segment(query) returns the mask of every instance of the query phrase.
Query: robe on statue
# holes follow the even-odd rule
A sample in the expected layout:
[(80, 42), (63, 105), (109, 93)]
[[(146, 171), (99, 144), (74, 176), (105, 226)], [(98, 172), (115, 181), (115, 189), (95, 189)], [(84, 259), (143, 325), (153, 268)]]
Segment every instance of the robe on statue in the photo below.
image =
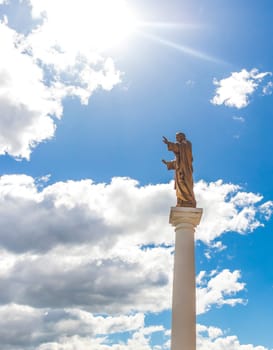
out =
[(177, 200), (177, 206), (186, 207), (196, 207), (196, 202), (193, 190), (193, 170), (192, 163), (193, 159), (192, 154), (192, 150), (191, 141), (185, 140), (179, 143), (168, 142), (168, 150), (174, 152), (176, 159), (172, 161), (166, 162), (169, 170), (175, 170), (175, 185)]

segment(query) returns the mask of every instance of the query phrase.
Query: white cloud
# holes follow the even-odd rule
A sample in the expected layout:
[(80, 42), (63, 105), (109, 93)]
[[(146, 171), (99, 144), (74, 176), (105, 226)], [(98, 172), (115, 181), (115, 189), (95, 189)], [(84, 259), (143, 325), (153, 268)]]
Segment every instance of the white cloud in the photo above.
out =
[[(210, 184), (200, 180), (195, 186), (195, 190), (198, 201), (198, 206), (204, 208), (203, 217), (201, 223), (196, 232), (197, 238), (207, 244), (211, 245), (216, 244), (212, 242), (224, 233), (231, 231), (243, 234), (251, 232), (260, 226), (263, 226), (263, 219), (269, 220), (272, 213), (269, 209), (265, 212), (265, 208), (270, 208), (270, 202), (260, 203), (263, 197), (258, 194), (242, 192), (240, 186), (232, 184), (226, 184), (219, 180)], [(260, 213), (263, 218), (261, 221)]]
[[(39, 256), (32, 255), (15, 257), (2, 251), (0, 278), (2, 290), (0, 303), (13, 303), (29, 305), (41, 308), (82, 308), (91, 312), (108, 313), (121, 313), (134, 311), (141, 312), (157, 312), (169, 309), (171, 305), (173, 255), (168, 249), (156, 248), (144, 251), (136, 248), (126, 248), (122, 255), (115, 251), (110, 253), (102, 252), (106, 257), (93, 257), (92, 246), (88, 246), (84, 248), (61, 250)], [(241, 272), (224, 270), (211, 275), (204, 271), (197, 276), (197, 294), (198, 314), (206, 312), (214, 306), (220, 307), (224, 305), (232, 306), (246, 301), (235, 295), (244, 290), (245, 283), (239, 281)]]
[[(141, 332), (145, 334), (149, 334), (149, 328), (144, 328), (144, 314), (109, 316), (100, 316), (78, 309), (36, 309), (28, 306), (15, 304), (0, 306), (0, 332), (1, 346), (7, 348), (12, 347), (21, 349), (32, 348), (34, 345), (36, 349), (39, 344), (55, 341), (59, 341), (62, 337), (88, 337), (94, 341), (99, 335), (103, 340), (103, 337), (113, 334), (128, 332)], [(150, 329), (150, 333), (157, 331), (162, 331), (162, 326), (154, 329)]]
[(62, 107), (59, 99), (55, 98), (52, 90), (45, 85), (43, 81), (43, 72), (34, 62), (32, 58), (28, 55), (23, 53), (20, 44), (22, 37), (12, 30), (8, 28), (6, 24), (0, 23), (1, 48), (0, 67), (0, 106), (1, 110), (0, 121), (0, 154), (8, 153), (15, 157), (22, 157), (29, 158), (31, 150), (36, 144), (45, 140), (53, 137), (55, 130), (55, 125), (51, 115), (60, 116), (62, 112)]
[(121, 342), (114, 344), (109, 343), (108, 339), (102, 338), (78, 337), (80, 336), (67, 337), (63, 337), (59, 342), (49, 343), (43, 344), (36, 349), (39, 350), (75, 350), (73, 349), (82, 350), (137, 350), (164, 350), (160, 345), (155, 348), (150, 344), (150, 338), (145, 336), (145, 335), (142, 331), (133, 333), (132, 337), (125, 342)]
[[(39, 192), (33, 178), (21, 175), (1, 176), (0, 183), (0, 223), (5, 230), (1, 230), (1, 245), (6, 249), (23, 255), (6, 254), (6, 263), (3, 263), (2, 280), (5, 292), (2, 296), (2, 302), (13, 302), (43, 307), (67, 307), (73, 305), (84, 306), (96, 312), (113, 312), (128, 311), (133, 309), (158, 311), (169, 308), (171, 285), (170, 275), (172, 268), (172, 248), (141, 249), (141, 244), (173, 242), (172, 228), (168, 223), (168, 216), (164, 204), (172, 192), (170, 185), (138, 187), (136, 181), (128, 179), (113, 179), (112, 184), (94, 184), (89, 180), (58, 183), (46, 187)], [(167, 232), (161, 232), (161, 224), (167, 228)], [(147, 210), (153, 208), (153, 215)], [(162, 193), (162, 200), (157, 199)]]
[(271, 95), (272, 93), (273, 86), (273, 82), (271, 81), (269, 82), (268, 82), (266, 86), (264, 86), (262, 91), (264, 95)]
[[(162, 345), (151, 346), (150, 339), (144, 337), (142, 331), (139, 332), (133, 333), (132, 337), (125, 342), (117, 344), (107, 344), (107, 339), (100, 338), (96, 339), (80, 337), (75, 336), (71, 337), (62, 338), (60, 342), (44, 344), (39, 347), (38, 350), (71, 350), (76, 348), (78, 350), (122, 350), (166, 350), (170, 349), (170, 340), (167, 341)], [(241, 343), (236, 335), (226, 336), (220, 328), (209, 326), (197, 325), (197, 350), (217, 350), (221, 349), (230, 350), (269, 350), (263, 346), (256, 346), (252, 344), (241, 344)]]
[[(116, 316), (112, 317), (108, 316), (97, 316), (75, 309), (70, 309), (66, 310), (58, 309), (53, 310), (35, 309), (25, 306), (13, 304), (0, 307), (0, 332), (1, 346), (7, 349), (17, 350), (21, 349), (28, 350), (75, 350), (150, 350), (166, 350), (170, 349), (170, 331), (165, 329), (162, 325), (145, 326), (144, 314)], [(241, 344), (237, 336), (231, 335), (217, 327), (197, 324), (197, 346), (198, 350), (217, 350), (221, 349), (230, 350), (269, 350), (263, 346), (256, 346), (252, 344)], [(161, 345), (152, 345), (151, 337), (154, 333), (158, 333), (162, 341)], [(110, 335), (115, 335), (116, 340), (120, 332), (124, 333), (122, 339), (113, 341)]]
[(242, 304), (246, 302), (243, 298), (234, 297), (237, 293), (243, 291), (245, 287), (245, 283), (240, 282), (239, 280), (241, 276), (240, 272), (236, 270), (232, 272), (226, 269), (217, 274), (209, 275), (204, 271), (201, 271), (197, 277), (197, 314), (201, 314), (206, 312), (210, 310), (213, 305), (219, 306), (226, 305), (234, 306), (237, 304)]
[[(56, 1), (54, 5), (54, 11), (49, 10), (46, 6), (53, 5), (50, 1), (44, 1), (41, 10), (45, 20), (35, 28), (24, 35), (17, 32), (9, 27), (7, 16), (0, 24), (1, 47), (0, 68), (0, 155), (8, 154), (16, 158), (24, 158), (29, 159), (31, 153), (37, 144), (50, 139), (54, 136), (56, 127), (54, 119), (62, 117), (62, 101), (66, 96), (77, 96), (83, 104), (88, 104), (89, 99), (95, 90), (100, 89), (108, 91), (121, 82), (121, 74), (116, 68), (112, 58), (104, 56), (88, 45), (91, 33), (79, 33), (75, 36), (69, 34), (68, 30), (64, 28), (60, 22), (68, 15), (67, 10), (63, 11), (62, 5), (56, 13)], [(68, 27), (74, 32), (75, 26), (71, 24), (71, 19), (76, 14), (79, 7), (78, 2), (73, 2), (71, 9), (73, 16), (66, 18)], [(80, 10), (88, 15), (86, 7)], [(36, 8), (37, 4), (33, 7), (33, 11), (39, 12)], [(98, 34), (93, 31), (94, 39)], [(22, 6), (27, 4), (23, 2)]]
[[(144, 251), (138, 248), (130, 248), (125, 245), (123, 255), (118, 251), (113, 251), (108, 253), (97, 246), (90, 246), (61, 249), (39, 256), (32, 254), (23, 255), (15, 257), (3, 254), (2, 262), (5, 266), (1, 268), (0, 278), (3, 291), (0, 298), (1, 303), (13, 303), (30, 305), (34, 307), (45, 308), (66, 308), (73, 307), (101, 313), (114, 313), (129, 312), (133, 310), (154, 312), (168, 309), (170, 305), (172, 260), (170, 249), (156, 248)], [(100, 250), (100, 257), (95, 256), (96, 250)]]
[[(174, 232), (168, 222), (169, 208), (175, 201), (173, 183), (155, 185), (141, 186), (134, 180), (126, 178), (114, 178), (110, 184), (94, 183), (90, 180), (60, 182), (40, 188), (40, 182), (26, 175), (7, 175), (0, 178), (0, 222), (1, 262), (0, 267), (1, 293), (0, 300), (2, 304), (16, 303), (44, 309), (73, 308), (102, 313), (157, 312), (170, 308), (171, 296)], [(271, 208), (266, 202), (260, 211), (261, 196), (240, 191), (238, 186), (219, 182), (208, 184), (202, 181), (196, 185), (196, 193), (200, 205), (204, 207), (204, 219), (199, 231), (200, 238), (214, 249), (223, 249), (221, 242), (213, 240), (230, 229), (237, 229), (243, 232), (253, 229), (264, 220), (264, 215), (269, 218)], [(233, 305), (243, 301), (235, 295), (243, 289), (243, 283), (239, 281), (239, 272), (225, 270), (209, 276), (205, 273), (199, 277), (200, 284), (199, 291), (200, 313), (209, 310), (212, 306)], [(60, 327), (71, 327), (71, 321), (62, 323)]]
[(266, 220), (269, 220), (271, 217), (273, 213), (273, 201), (269, 201), (265, 203), (260, 206), (261, 213), (263, 214)]
[[(114, 4), (108, 0), (94, 0), (86, 2), (85, 0), (72, 0), (65, 4), (65, 12), (63, 7), (63, 3), (50, 0), (41, 1), (33, 0), (29, 0), (32, 7), (32, 14), (34, 18), (42, 18), (42, 24), (34, 30), (27, 38), (27, 42), (35, 59), (41, 62), (43, 66), (54, 72), (54, 78), (59, 77), (58, 84), (54, 84), (58, 90), (60, 95), (71, 95), (79, 97), (83, 104), (87, 104), (90, 97), (96, 89), (101, 88), (108, 91), (121, 82), (121, 74), (115, 67), (113, 59), (102, 54), (100, 50), (100, 45), (107, 39), (109, 44), (114, 42), (113, 34), (117, 23), (111, 23), (115, 20), (121, 27), (123, 21), (127, 16), (117, 19), (123, 9), (127, 9), (125, 0), (119, 0)], [(112, 28), (107, 29), (110, 24), (112, 24)], [(126, 29), (121, 32), (126, 33)], [(73, 23), (71, 26), (71, 19)]]
[[(2, 248), (2, 254), (0, 274), (2, 288), (1, 302), (23, 304), (44, 308), (70, 307), (83, 308), (93, 312), (101, 312), (160, 311), (170, 308), (171, 295), (174, 233), (168, 222), (169, 207), (175, 202), (173, 187), (173, 183), (157, 185), (139, 186), (135, 180), (124, 178), (114, 178), (110, 184), (96, 184), (89, 180), (61, 182), (46, 186), (40, 190), (40, 184), (31, 177), (24, 175), (8, 175), (0, 177), (0, 240)], [(259, 206), (262, 197), (252, 193), (240, 192), (238, 186), (219, 182), (208, 184), (200, 180), (196, 185), (196, 193), (200, 206), (204, 207), (203, 221), (198, 230), (197, 237), (214, 249), (223, 249), (221, 241), (213, 241), (229, 230), (245, 233), (262, 224), (259, 220), (268, 219), (272, 213), (270, 201)], [(223, 288), (224, 283), (219, 290), (205, 275), (199, 289), (200, 312), (206, 311), (214, 305), (235, 304), (243, 301), (239, 298), (230, 298), (229, 292)], [(218, 274), (231, 281), (234, 293), (238, 291), (236, 287), (244, 285), (239, 280), (238, 272), (225, 271)], [(221, 277), (213, 276), (215, 282)]]
[[(0, 307), (0, 333), (1, 345), (6, 349), (45, 350), (94, 350), (92, 349), (101, 350), (158, 350), (169, 349), (170, 342), (168, 339), (170, 336), (170, 331), (165, 329), (162, 325), (145, 326), (145, 318), (143, 314), (112, 316), (102, 316), (96, 315), (77, 309), (35, 309), (28, 306), (11, 304)], [(201, 325), (197, 324), (197, 348), (203, 350), (216, 350), (220, 349), (233, 350), (267, 350), (265, 347), (248, 344), (242, 345), (235, 335), (228, 336), (224, 331), (217, 327)], [(158, 333), (163, 341), (161, 345), (151, 345), (151, 334)], [(123, 333), (123, 341), (113, 341), (112, 336), (118, 337), (119, 333)]]
[[(0, 234), (2, 248), (17, 252), (32, 251), (41, 252), (65, 245), (95, 243), (101, 248), (106, 249), (121, 247), (122, 250), (125, 241), (128, 246), (139, 246), (153, 244), (173, 244), (174, 236), (172, 227), (168, 223), (169, 208), (175, 202), (173, 184), (166, 184), (139, 186), (136, 180), (125, 178), (114, 178), (110, 184), (100, 183), (96, 184), (89, 180), (60, 182), (47, 186), (40, 190), (39, 182), (26, 175), (8, 175), (0, 177), (0, 223), (2, 228)], [(204, 208), (203, 220), (197, 230), (197, 238), (207, 244), (215, 246), (214, 240), (226, 232), (233, 231), (243, 234), (252, 231), (270, 217), (270, 202), (259, 204), (262, 199), (260, 195), (240, 191), (240, 187), (232, 184), (224, 184), (221, 180), (209, 184), (200, 180), (195, 187), (196, 195), (199, 206)]]
[(249, 98), (255, 91), (261, 83), (265, 77), (273, 74), (270, 72), (265, 72), (261, 73), (255, 68), (249, 71), (243, 69), (239, 72), (233, 72), (230, 77), (220, 80), (214, 79), (214, 85), (217, 86), (215, 95), (211, 101), (212, 104), (217, 105), (221, 105), (223, 104), (229, 107), (234, 107), (240, 109), (247, 106), (249, 103)]
[(103, 345), (104, 339), (98, 338), (82, 337), (78, 336), (75, 336), (71, 337), (63, 337), (57, 342), (51, 342), (42, 344), (36, 349), (39, 350), (75, 350), (73, 349), (82, 350), (90, 350), (94, 349), (99, 350), (107, 350), (111, 348), (106, 345), (105, 346)]
[(198, 350), (217, 350), (221, 349), (230, 350), (269, 350), (263, 346), (256, 346), (252, 344), (241, 344), (237, 336), (233, 335), (229, 336), (225, 336), (222, 330), (218, 328), (214, 327), (209, 327), (201, 325), (197, 325), (197, 346)]
[[(144, 314), (106, 316), (94, 315), (88, 312), (78, 309), (37, 309), (22, 305), (14, 304), (9, 304), (4, 306), (0, 306), (0, 332), (1, 346), (6, 349), (23, 349), (27, 350), (34, 349), (87, 349), (109, 349), (114, 350), (127, 349), (150, 349), (150, 336), (155, 333), (161, 333), (164, 335), (165, 329), (162, 325), (145, 326), (145, 318)], [(124, 342), (112, 345), (111, 338), (112, 335), (118, 336), (122, 332), (124, 335)]]
[(44, 251), (63, 244), (96, 242), (109, 247), (124, 241), (126, 236), (126, 242), (131, 245), (160, 244), (171, 244), (173, 240), (172, 228), (168, 223), (169, 208), (172, 202), (173, 193), (172, 184), (152, 185), (140, 187), (135, 180), (123, 178), (114, 178), (110, 184), (96, 184), (89, 180), (61, 182), (45, 187), (39, 192), (34, 179), (25, 175), (1, 176), (0, 183), (1, 202), (0, 213), (0, 223), (5, 229), (0, 231), (1, 243), (5, 248), (15, 251), (24, 251), (29, 250)]

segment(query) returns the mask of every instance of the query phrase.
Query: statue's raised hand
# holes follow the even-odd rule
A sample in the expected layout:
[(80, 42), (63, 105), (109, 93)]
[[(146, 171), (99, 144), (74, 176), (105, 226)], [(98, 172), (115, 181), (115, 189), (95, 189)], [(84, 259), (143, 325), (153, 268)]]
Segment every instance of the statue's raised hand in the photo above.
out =
[(167, 138), (163, 136), (163, 142), (166, 144), (170, 143), (169, 142)]

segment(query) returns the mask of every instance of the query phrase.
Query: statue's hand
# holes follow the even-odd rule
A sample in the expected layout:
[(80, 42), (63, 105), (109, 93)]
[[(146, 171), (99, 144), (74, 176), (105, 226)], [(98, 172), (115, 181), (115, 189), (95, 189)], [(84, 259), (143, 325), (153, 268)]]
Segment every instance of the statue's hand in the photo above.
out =
[(169, 142), (167, 138), (163, 136), (163, 142), (166, 144), (170, 143)]

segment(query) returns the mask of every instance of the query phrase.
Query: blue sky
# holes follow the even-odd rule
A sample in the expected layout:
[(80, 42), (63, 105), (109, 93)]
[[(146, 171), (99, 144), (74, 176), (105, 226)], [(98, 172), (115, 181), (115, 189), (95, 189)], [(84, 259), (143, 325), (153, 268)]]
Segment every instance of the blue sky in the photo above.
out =
[(175, 204), (172, 175), (161, 163), (161, 158), (172, 159), (161, 139), (163, 135), (174, 141), (176, 131), (184, 131), (193, 145), (195, 190), (198, 206), (204, 209), (203, 219), (196, 233), (197, 317), (197, 342), (199, 350), (272, 350), (272, 294), (273, 290), (272, 225), (273, 202), (272, 119), (273, 66), (271, 51), (273, 8), (270, 1), (183, 1), (72, 0), (68, 3), (45, 0), (0, 0), (0, 161), (1, 167), (0, 190), (0, 260), (0, 342), (5, 350), (133, 350), (168, 350), (170, 334), (173, 245), (174, 233), (168, 222), (169, 209)]

